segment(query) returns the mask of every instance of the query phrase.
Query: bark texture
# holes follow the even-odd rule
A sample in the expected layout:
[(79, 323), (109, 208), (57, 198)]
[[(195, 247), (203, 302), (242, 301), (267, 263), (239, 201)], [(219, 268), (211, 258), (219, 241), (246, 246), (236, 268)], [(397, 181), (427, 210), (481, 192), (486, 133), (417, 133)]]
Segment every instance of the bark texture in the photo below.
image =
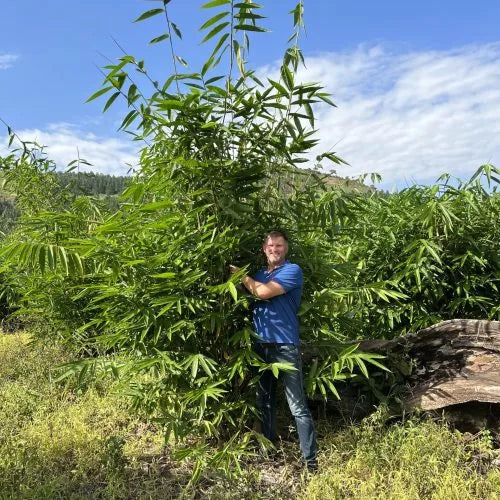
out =
[(434, 410), (469, 402), (500, 403), (500, 321), (461, 319), (455, 319), (442, 322), (414, 333), (390, 340), (367, 340), (361, 342), (360, 347), (363, 351), (379, 352), (387, 355), (406, 377), (409, 389), (409, 393), (404, 402), (407, 407)]

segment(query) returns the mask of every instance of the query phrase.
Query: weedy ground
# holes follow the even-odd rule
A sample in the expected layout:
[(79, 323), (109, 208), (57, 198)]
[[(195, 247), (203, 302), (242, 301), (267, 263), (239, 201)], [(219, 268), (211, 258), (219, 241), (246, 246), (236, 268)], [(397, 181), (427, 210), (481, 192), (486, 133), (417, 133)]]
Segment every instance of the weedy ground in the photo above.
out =
[(309, 477), (299, 466), (298, 445), (293, 442), (283, 442), (272, 459), (257, 457), (246, 459), (241, 477), (226, 477), (215, 471), (208, 473), (194, 486), (188, 486), (191, 469), (190, 463), (174, 463), (165, 447), (161, 432), (153, 425), (128, 411), (125, 403), (100, 382), (81, 390), (51, 380), (51, 368), (67, 360), (61, 347), (30, 345), (28, 334), (5, 335), (0, 333), (0, 499), (57, 498), (147, 499), (184, 498), (265, 498), (334, 499), (338, 498), (423, 499), (500, 499), (500, 471), (497, 465), (499, 454), (486, 430), (474, 437), (451, 430), (441, 422), (413, 418), (391, 424), (382, 410), (362, 423), (340, 428), (323, 421), (318, 426), (321, 452), (319, 473)]

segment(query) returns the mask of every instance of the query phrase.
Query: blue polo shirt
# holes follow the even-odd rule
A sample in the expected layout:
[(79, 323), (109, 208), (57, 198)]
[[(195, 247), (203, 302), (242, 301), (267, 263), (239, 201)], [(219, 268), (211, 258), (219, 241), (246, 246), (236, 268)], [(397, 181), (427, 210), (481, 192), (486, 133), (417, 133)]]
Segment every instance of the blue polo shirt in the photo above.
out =
[(256, 281), (264, 283), (273, 281), (282, 286), (286, 293), (267, 300), (259, 300), (254, 303), (253, 312), (253, 320), (255, 331), (260, 338), (260, 342), (271, 343), (286, 343), (299, 345), (299, 331), (298, 312), (300, 304), (303, 285), (303, 274), (299, 265), (286, 262), (269, 273), (265, 267), (252, 276)]

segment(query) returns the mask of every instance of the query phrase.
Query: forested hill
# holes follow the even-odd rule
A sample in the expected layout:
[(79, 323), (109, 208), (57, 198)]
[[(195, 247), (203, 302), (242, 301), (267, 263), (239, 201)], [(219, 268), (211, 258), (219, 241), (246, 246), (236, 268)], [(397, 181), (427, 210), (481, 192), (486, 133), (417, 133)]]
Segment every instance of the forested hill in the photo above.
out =
[[(122, 176), (116, 176), (91, 172), (54, 172), (62, 188), (68, 188), (73, 194), (80, 195), (118, 195), (123, 191), (130, 181), (132, 177)], [(15, 199), (15, 194), (7, 187), (0, 188), (0, 202), (4, 203)]]
[(122, 176), (116, 176), (105, 174), (100, 174), (92, 172), (73, 172), (63, 173), (59, 172), (56, 174), (60, 182), (62, 187), (67, 187), (72, 193), (76, 194), (97, 195), (101, 194), (108, 195), (116, 195), (121, 193), (130, 181), (130, 177)]
[[(99, 196), (110, 197), (109, 200), (113, 205), (117, 203), (117, 196), (124, 191), (133, 178), (125, 176), (116, 176), (91, 172), (55, 172), (61, 186), (77, 196)], [(305, 182), (306, 184), (312, 180), (311, 176), (322, 176), (326, 185), (336, 186), (345, 191), (355, 190), (370, 193), (375, 189), (359, 181), (332, 175), (326, 175), (312, 170), (300, 169), (297, 174), (289, 173), (288, 180), (281, 188), (286, 193), (290, 191), (290, 186), (299, 182)], [(6, 188), (0, 188), (0, 235), (9, 233), (20, 213), (15, 203), (16, 194)]]
[[(121, 176), (115, 176), (90, 172), (71, 172), (67, 173), (55, 172), (62, 188), (67, 188), (72, 194), (88, 196), (93, 195), (109, 196), (111, 202), (114, 198), (116, 204), (116, 196), (122, 192), (130, 181), (131, 177)], [(10, 233), (20, 212), (15, 202), (16, 195), (7, 188), (0, 189), (0, 235)]]
[[(89, 172), (55, 172), (62, 188), (66, 188), (75, 195), (118, 195), (123, 192), (126, 187), (130, 183), (132, 178), (128, 176), (118, 176)], [(362, 181), (345, 178), (334, 175), (328, 175), (306, 169), (299, 169), (300, 175), (290, 174), (288, 180), (291, 184), (295, 184), (299, 179), (303, 180), (312, 175), (318, 175), (324, 178), (325, 185), (336, 186), (346, 191), (357, 190), (363, 192), (371, 192), (375, 188), (365, 185)], [(0, 214), (3, 210), (2, 206), (16, 198), (15, 194), (0, 188)]]

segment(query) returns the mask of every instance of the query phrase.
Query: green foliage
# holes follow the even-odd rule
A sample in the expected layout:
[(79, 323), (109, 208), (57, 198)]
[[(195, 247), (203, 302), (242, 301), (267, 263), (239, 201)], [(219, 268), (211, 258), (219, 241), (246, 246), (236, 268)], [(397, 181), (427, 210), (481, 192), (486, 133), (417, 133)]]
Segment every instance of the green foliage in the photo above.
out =
[(59, 337), (59, 329), (67, 327), (72, 316), (78, 325), (86, 317), (81, 305), (72, 298), (71, 288), (76, 281), (80, 281), (84, 273), (82, 257), (71, 248), (71, 242), (77, 238), (84, 238), (111, 210), (111, 205), (104, 200), (82, 196), (75, 196), (69, 190), (61, 187), (54, 165), (46, 156), (41, 146), (21, 142), (22, 148), (13, 151), (11, 155), (0, 159), (4, 185), (15, 194), (15, 202), (21, 213), (15, 229), (4, 238), (0, 252), (3, 256), (1, 297), (6, 301), (6, 309), (17, 309), (16, 314), (23, 314), (25, 320), (42, 326), (45, 332)]
[[(351, 325), (343, 323), (344, 331), (349, 331), (349, 337), (391, 337), (420, 329), (443, 320), (455, 318), (498, 318), (500, 254), (500, 197), (496, 189), (498, 169), (490, 165), (483, 165), (468, 183), (450, 183), (449, 175), (443, 177), (444, 182), (430, 186), (414, 186), (388, 196), (381, 196), (375, 192), (368, 196), (339, 196), (335, 193), (326, 193), (320, 203), (322, 212), (330, 211), (331, 215), (331, 227), (335, 227), (336, 234), (332, 235), (332, 246), (336, 251), (332, 260), (343, 264), (344, 279), (339, 277), (338, 284), (344, 282), (344, 290), (334, 289), (323, 292), (348, 311), (352, 319)], [(366, 299), (360, 300), (359, 294), (364, 294)], [(370, 302), (370, 295), (378, 299)], [(351, 272), (345, 272), (348, 265)]]
[[(106, 195), (105, 202), (115, 209), (119, 205), (112, 196), (121, 194), (130, 181), (130, 177), (106, 175), (89, 172), (54, 172), (57, 180), (61, 187), (61, 191), (65, 191), (70, 193), (75, 196), (88, 195)], [(16, 202), (16, 194), (5, 189), (0, 189), (0, 237), (7, 235), (15, 228), (17, 221), (21, 214), (21, 210)], [(3, 186), (13, 184), (19, 185), (24, 181), (17, 179), (12, 183), (12, 179), (0, 177)], [(4, 168), (9, 168), (5, 163)]]
[[(334, 383), (355, 376), (368, 376), (368, 366), (382, 367), (378, 356), (358, 352), (356, 345), (342, 345), (363, 336), (389, 336), (456, 315), (497, 317), (499, 201), (497, 191), (483, 189), (483, 179), (495, 183), (496, 168), (485, 165), (467, 185), (416, 187), (388, 197), (372, 192), (346, 192), (327, 185), (319, 173), (299, 170), (316, 144), (313, 105), (332, 102), (319, 84), (297, 82), (297, 69), (303, 58), (298, 43), (302, 25), (302, 1), (292, 10), (293, 32), (281, 66), (279, 80), (260, 81), (246, 65), (250, 33), (263, 31), (257, 3), (210, 1), (205, 9), (224, 7), (201, 27), (206, 42), (214, 45), (200, 73), (178, 74), (177, 63), (184, 61), (175, 50), (172, 32), (180, 39), (180, 32), (168, 16), (168, 3), (137, 18), (141, 22), (164, 12), (169, 41), (174, 73), (161, 84), (149, 76), (145, 63), (128, 54), (106, 67), (103, 88), (88, 99), (107, 96), (104, 111), (120, 96), (130, 109), (120, 127), (145, 144), (140, 154), (138, 174), (124, 191), (116, 210), (94, 198), (76, 197), (61, 187), (43, 150), (26, 146), (1, 160), (5, 178), (18, 195), (23, 217), (0, 251), (3, 268), (19, 294), (20, 312), (38, 324), (39, 337), (60, 339), (79, 352), (82, 359), (65, 367), (60, 377), (76, 375), (81, 383), (94, 376), (114, 377), (137, 410), (145, 411), (178, 446), (177, 458), (194, 461), (193, 482), (205, 467), (227, 473), (240, 470), (240, 459), (253, 452), (253, 443), (263, 439), (253, 431), (255, 382), (259, 371), (269, 369), (276, 373), (288, 366), (265, 365), (252, 351), (251, 296), (237, 293), (239, 275), (229, 276), (228, 265), (235, 262), (251, 272), (263, 263), (260, 248), (263, 236), (272, 228), (286, 229), (291, 239), (290, 259), (302, 266), (306, 278), (301, 316), (303, 341), (317, 347), (320, 354), (306, 372), (309, 393), (337, 394)], [(343, 162), (333, 153), (320, 155), (318, 161)], [(224, 63), (228, 68), (226, 78), (211, 74)], [(138, 71), (145, 84), (132, 80), (132, 70)]]
[(15, 133), (10, 131), (10, 142), (17, 138), (22, 146), (15, 149), (7, 156), (0, 158), (0, 168), (2, 172), (2, 188), (15, 195), (16, 205), (22, 213), (35, 214), (45, 210), (56, 210), (67, 203), (67, 193), (59, 188), (55, 173), (55, 165), (46, 155), (43, 147), (35, 143), (21, 141)]

